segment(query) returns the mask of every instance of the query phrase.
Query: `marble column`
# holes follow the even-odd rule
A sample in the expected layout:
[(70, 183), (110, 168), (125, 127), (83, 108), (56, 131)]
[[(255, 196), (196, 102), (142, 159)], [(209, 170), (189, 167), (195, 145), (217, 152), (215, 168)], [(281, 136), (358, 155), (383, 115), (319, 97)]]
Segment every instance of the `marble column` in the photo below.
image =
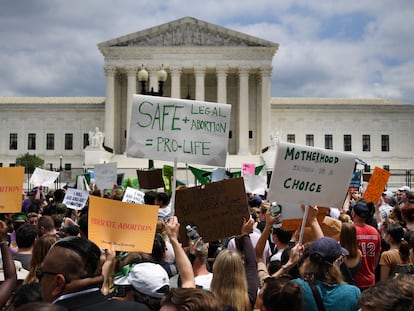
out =
[(171, 86), (171, 97), (174, 98), (181, 98), (181, 86), (180, 82), (182, 70), (182, 68), (181, 66), (173, 65), (174, 66), (170, 66)]
[(239, 98), (238, 121), (239, 127), (238, 140), (238, 155), (249, 155), (249, 138), (248, 134), (249, 128), (249, 75), (250, 67), (246, 66), (239, 67)]
[(114, 100), (115, 100), (114, 96), (115, 92), (115, 81), (116, 67), (112, 66), (106, 66), (104, 67), (106, 82), (105, 109), (105, 137), (104, 142), (105, 146), (114, 149), (115, 113), (114, 104), (115, 106)]
[(216, 68), (217, 82), (217, 102), (220, 103), (227, 103), (227, 82), (228, 66), (217, 66)]
[(196, 87), (195, 94), (195, 100), (205, 101), (205, 77), (206, 67), (204, 66), (195, 66), (194, 69)]
[(260, 141), (261, 149), (271, 145), (270, 135), (272, 131), (271, 124), (271, 81), (272, 67), (260, 67), (261, 81), (261, 102), (259, 103), (261, 110), (260, 108), (261, 113), (260, 117), (261, 123), (261, 134)]
[(133, 95), (137, 93), (137, 88), (136, 90), (137, 82), (137, 67), (133, 66), (127, 66), (125, 69), (127, 73), (127, 105), (126, 126), (127, 131), (126, 140), (126, 150), (128, 146), (128, 138), (130, 125), (132, 106), (133, 99)]

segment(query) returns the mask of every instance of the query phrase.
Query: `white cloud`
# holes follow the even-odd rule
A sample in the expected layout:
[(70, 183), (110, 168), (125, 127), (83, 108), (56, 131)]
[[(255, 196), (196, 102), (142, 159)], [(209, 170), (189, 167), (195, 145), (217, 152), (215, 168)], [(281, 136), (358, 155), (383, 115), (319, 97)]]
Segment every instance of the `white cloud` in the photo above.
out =
[(0, 14), (0, 62), (2, 66), (0, 73), (0, 96), (104, 96), (103, 57), (97, 49), (98, 43), (164, 23), (186, 16), (190, 16), (275, 42), (281, 45), (273, 61), (272, 96), (339, 97), (382, 97), (414, 103), (412, 83), (414, 76), (414, 41), (411, 36), (414, 25), (414, 1), (394, 0), (391, 6), (386, 0), (348, 1), (296, 1), (294, 5), (289, 1), (258, 0), (253, 2), (233, 0), (219, 1), (182, 0), (158, 1), (113, 0), (87, 1), (20, 0), (3, 2)]

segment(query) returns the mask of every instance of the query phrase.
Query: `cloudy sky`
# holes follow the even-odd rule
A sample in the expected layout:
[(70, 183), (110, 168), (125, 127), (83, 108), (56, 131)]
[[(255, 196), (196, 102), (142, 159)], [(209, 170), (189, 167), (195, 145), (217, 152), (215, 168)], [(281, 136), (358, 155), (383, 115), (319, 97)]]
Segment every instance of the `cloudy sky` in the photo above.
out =
[(98, 43), (184, 17), (189, 16), (278, 43), (279, 49), (273, 61), (272, 97), (334, 97), (357, 98), (382, 98), (414, 103), (414, 0), (349, 0), (345, 1), (329, 0), (312, 1), (264, 0), (247, 1), (243, 0), (78, 0), (0, 0), (0, 96), (105, 96), (105, 83), (103, 69), (103, 57), (97, 47)]

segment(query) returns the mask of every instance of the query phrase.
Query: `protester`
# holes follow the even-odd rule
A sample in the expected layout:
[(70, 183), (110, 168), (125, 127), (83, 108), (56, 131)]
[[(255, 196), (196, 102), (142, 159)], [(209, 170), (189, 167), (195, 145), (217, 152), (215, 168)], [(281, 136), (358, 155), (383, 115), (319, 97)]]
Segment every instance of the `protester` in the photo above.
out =
[(29, 273), (26, 278), (24, 282), (26, 284), (30, 284), (38, 281), (36, 275), (36, 271), (40, 266), (50, 248), (59, 238), (55, 235), (43, 235), (42, 237), (38, 238), (33, 248), (32, 252), (32, 256), (29, 268)]
[(213, 267), (213, 276), (211, 284), (211, 290), (214, 295), (222, 304), (227, 305), (239, 311), (249, 311), (254, 305), (256, 300), (258, 287), (257, 266), (254, 250), (249, 235), (252, 231), (254, 222), (252, 219), (244, 221), (241, 232), (241, 236), (236, 237), (236, 244), (244, 256), (244, 263), (241, 256), (238, 252), (227, 249), (221, 251), (216, 258)]
[(291, 278), (285, 276), (280, 278), (274, 278), (270, 277), (266, 278), (259, 294), (262, 301), (262, 305), (267, 309), (264, 310), (269, 311), (287, 310), (292, 311), (302, 311), (303, 305), (303, 295), (302, 290), (298, 283), (291, 280)]
[(369, 215), (369, 209), (366, 203), (360, 201), (352, 206), (351, 216), (355, 224), (357, 235), (358, 246), (362, 253), (362, 260), (360, 268), (357, 274), (355, 275), (354, 284), (363, 290), (375, 284), (375, 272), (381, 250), (381, 238), (376, 228), (366, 224), (366, 220)]
[(354, 280), (355, 276), (358, 272), (361, 264), (362, 258), (362, 253), (358, 246), (357, 242), (356, 229), (354, 223), (342, 223), (341, 228), (340, 238), (340, 242), (341, 246), (347, 250), (349, 254), (345, 256), (344, 261), (340, 266), (344, 281), (350, 284), (354, 284)]
[(18, 248), (17, 253), (13, 254), (13, 259), (21, 262), (24, 269), (29, 270), (31, 258), (32, 258), (32, 253), (35, 241), (38, 235), (38, 230), (36, 226), (27, 223), (22, 226), (17, 230), (16, 235), (16, 241)]
[(114, 278), (114, 285), (118, 287), (118, 291), (121, 286), (125, 290), (124, 299), (122, 300), (139, 302), (146, 305), (150, 309), (155, 311), (160, 309), (161, 305), (161, 298), (170, 290), (170, 284), (168, 275), (164, 268), (158, 264), (150, 262), (144, 262), (142, 263), (134, 264), (123, 267), (122, 272), (117, 274)]
[(208, 291), (196, 288), (173, 288), (163, 298), (161, 303), (161, 307), (160, 311), (223, 311), (222, 307), (212, 293)]
[(130, 302), (115, 300), (109, 300), (102, 294), (100, 290), (103, 280), (100, 261), (101, 251), (94, 243), (86, 239), (78, 237), (67, 237), (56, 242), (47, 254), (43, 262), (36, 273), (41, 285), (41, 294), (44, 302), (51, 302), (65, 307), (69, 310), (149, 310), (145, 305), (135, 302)]
[[(380, 282), (362, 292), (358, 302), (361, 311), (414, 311), (414, 283), (397, 278), (393, 279), (389, 279)], [(413, 275), (407, 276), (413, 278)]]
[(390, 224), (387, 226), (385, 238), (390, 246), (389, 250), (382, 253), (380, 259), (379, 266), (380, 264), (380, 280), (383, 281), (394, 276), (396, 267), (397, 265), (402, 264), (412, 263), (410, 256), (410, 250), (408, 242), (404, 240), (404, 230), (400, 224)]

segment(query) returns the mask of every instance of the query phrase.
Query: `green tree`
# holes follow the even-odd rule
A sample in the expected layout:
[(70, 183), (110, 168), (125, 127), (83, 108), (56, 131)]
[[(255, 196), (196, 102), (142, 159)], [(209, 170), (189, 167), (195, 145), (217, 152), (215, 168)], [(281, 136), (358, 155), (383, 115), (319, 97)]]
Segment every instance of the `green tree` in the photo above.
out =
[(35, 155), (31, 155), (28, 153), (25, 154), (17, 158), (16, 159), (16, 166), (21, 166), (25, 167), (25, 172), (28, 173), (33, 173), (34, 169), (43, 165), (45, 161), (41, 158)]

